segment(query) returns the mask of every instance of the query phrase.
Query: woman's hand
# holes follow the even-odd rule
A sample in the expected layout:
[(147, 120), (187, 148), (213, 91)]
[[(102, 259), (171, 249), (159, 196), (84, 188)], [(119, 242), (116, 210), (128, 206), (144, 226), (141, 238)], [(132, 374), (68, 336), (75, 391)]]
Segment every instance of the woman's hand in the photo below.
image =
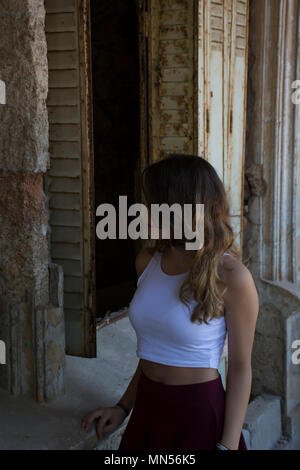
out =
[(113, 431), (119, 427), (126, 417), (126, 413), (121, 407), (117, 406), (111, 407), (102, 407), (93, 411), (87, 415), (82, 419), (81, 426), (88, 432), (92, 423), (96, 420), (96, 429), (97, 435), (99, 440), (103, 439), (107, 434)]

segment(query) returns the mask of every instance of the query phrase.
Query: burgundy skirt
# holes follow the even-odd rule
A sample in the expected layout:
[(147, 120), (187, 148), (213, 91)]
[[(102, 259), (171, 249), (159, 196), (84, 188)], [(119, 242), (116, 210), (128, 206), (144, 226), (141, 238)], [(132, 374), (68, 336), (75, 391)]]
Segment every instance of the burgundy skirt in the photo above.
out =
[[(217, 442), (221, 440), (225, 406), (225, 392), (220, 375), (216, 379), (201, 383), (182, 385), (170, 385), (161, 383), (148, 378), (142, 370), (138, 384), (135, 404), (120, 443), (118, 450), (214, 450)], [(238, 450), (248, 450), (242, 432)]]

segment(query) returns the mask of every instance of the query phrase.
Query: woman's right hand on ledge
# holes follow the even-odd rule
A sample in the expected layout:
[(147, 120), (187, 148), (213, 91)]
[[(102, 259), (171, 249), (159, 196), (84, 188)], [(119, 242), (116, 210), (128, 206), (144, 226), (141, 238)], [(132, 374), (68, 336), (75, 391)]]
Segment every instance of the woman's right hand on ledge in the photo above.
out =
[(126, 417), (126, 413), (121, 407), (117, 406), (111, 407), (102, 407), (93, 411), (88, 414), (82, 419), (81, 426), (88, 432), (92, 423), (96, 420), (96, 429), (97, 435), (99, 440), (103, 439), (106, 435), (110, 433), (119, 427)]

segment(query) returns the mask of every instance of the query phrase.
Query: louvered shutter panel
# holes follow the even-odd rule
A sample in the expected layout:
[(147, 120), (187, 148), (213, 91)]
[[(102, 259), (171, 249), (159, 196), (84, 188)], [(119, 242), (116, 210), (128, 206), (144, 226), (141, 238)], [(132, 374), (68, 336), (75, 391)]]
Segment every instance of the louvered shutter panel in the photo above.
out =
[(249, 4), (248, 0), (234, 0), (229, 2), (229, 22), (232, 18), (231, 51), (231, 57), (229, 81), (230, 88), (229, 97), (229, 121), (226, 134), (228, 137), (224, 180), (228, 195), (231, 211), (231, 222), (239, 244), (242, 247), (243, 207), (244, 167), (244, 154), (246, 127), (246, 113), (248, 49), (248, 32)]
[(148, 66), (149, 73), (148, 82), (149, 104), (148, 110), (149, 116), (149, 163), (156, 161), (171, 152), (194, 153), (196, 148), (195, 131), (196, 96), (194, 92), (196, 79), (195, 66), (197, 65), (195, 33), (195, 2), (178, 0), (149, 0), (148, 7), (146, 33), (148, 37)]
[(243, 207), (244, 159), (244, 146), (246, 119), (247, 50), (248, 0), (200, 0), (199, 5), (199, 18), (198, 59), (199, 63), (198, 92), (198, 151), (200, 155), (204, 155), (217, 171), (225, 185), (227, 192), (231, 209), (231, 221), (234, 231), (237, 236), (236, 240), (241, 246), (242, 211)]
[(94, 219), (93, 196), (93, 164), (92, 157), (90, 76), (89, 65), (89, 3), (85, 0), (46, 0), (46, 31), (48, 50), (49, 80), (48, 109), (49, 121), (50, 157), (51, 166), (46, 179), (49, 202), (51, 233), (51, 253), (52, 261), (62, 266), (64, 271), (64, 306), (66, 337), (66, 352), (70, 355), (96, 357), (95, 294), (93, 256)]

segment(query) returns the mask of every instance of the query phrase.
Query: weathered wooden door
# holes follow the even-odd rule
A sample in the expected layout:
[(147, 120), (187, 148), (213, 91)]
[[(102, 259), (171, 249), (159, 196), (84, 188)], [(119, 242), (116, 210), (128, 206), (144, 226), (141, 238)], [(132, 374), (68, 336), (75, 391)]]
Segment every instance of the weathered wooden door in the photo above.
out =
[(47, 189), (49, 200), (51, 235), (51, 255), (53, 262), (62, 265), (64, 272), (64, 306), (67, 354), (90, 357), (96, 357), (96, 328), (94, 246), (95, 231), (94, 226), (94, 195), (92, 129), (92, 106), (91, 97), (89, 0), (46, 0), (46, 30), (48, 49), (49, 79), (48, 111), (49, 115), (50, 158), (51, 166), (47, 178)]
[(215, 168), (225, 185), (231, 208), (231, 220), (236, 236), (237, 243), (241, 245), (244, 169), (244, 151), (246, 108), (248, 10), (248, 0), (138, 0), (140, 16), (141, 95), (142, 167), (159, 159), (169, 152), (195, 153), (205, 157)]

